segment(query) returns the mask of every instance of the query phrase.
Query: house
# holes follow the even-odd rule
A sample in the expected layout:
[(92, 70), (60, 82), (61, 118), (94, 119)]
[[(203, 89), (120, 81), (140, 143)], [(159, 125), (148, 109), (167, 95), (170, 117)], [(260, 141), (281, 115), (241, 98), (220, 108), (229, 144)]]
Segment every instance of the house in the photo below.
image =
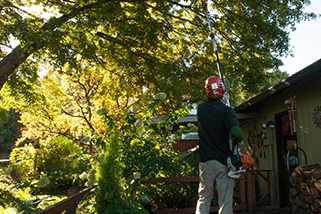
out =
[[(236, 107), (235, 112), (243, 117), (239, 119), (244, 135), (242, 146), (242, 152), (253, 156), (256, 160), (255, 170), (271, 170), (271, 179), (270, 185), (272, 202), (281, 206), (286, 206), (289, 202), (289, 176), (292, 170), (299, 164), (321, 164), (321, 59), (320, 59), (274, 86), (254, 97)], [(261, 196), (266, 193), (262, 187), (266, 183), (262, 179), (258, 178), (258, 184)]]
[[(257, 198), (265, 199), (270, 198), (273, 205), (285, 206), (289, 204), (289, 191), (290, 187), (289, 178), (290, 174), (297, 165), (308, 164), (321, 164), (321, 59), (303, 69), (265, 91), (241, 104), (234, 109), (239, 120), (244, 133), (244, 137), (240, 146), (242, 153), (253, 156), (257, 162), (253, 168), (257, 172), (269, 172), (269, 178), (264, 179), (260, 176), (256, 176)], [(197, 125), (197, 118), (194, 114), (180, 119), (176, 125), (182, 125), (190, 123)]]

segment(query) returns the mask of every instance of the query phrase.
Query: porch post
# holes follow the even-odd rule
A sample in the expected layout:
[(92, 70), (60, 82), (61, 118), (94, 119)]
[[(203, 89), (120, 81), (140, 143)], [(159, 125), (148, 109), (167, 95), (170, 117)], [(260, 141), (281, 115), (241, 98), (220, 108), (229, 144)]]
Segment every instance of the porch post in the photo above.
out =
[(248, 170), (246, 173), (246, 177), (247, 195), (247, 208), (249, 213), (252, 214), (254, 213), (254, 208), (256, 204), (256, 196), (255, 181), (255, 177), (253, 175), (252, 171)]

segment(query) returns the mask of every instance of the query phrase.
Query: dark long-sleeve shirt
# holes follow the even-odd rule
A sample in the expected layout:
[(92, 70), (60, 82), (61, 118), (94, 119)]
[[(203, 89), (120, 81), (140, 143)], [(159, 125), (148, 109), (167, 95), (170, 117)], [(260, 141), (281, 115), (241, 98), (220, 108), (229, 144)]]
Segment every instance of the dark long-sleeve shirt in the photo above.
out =
[(227, 159), (232, 153), (230, 149), (229, 142), (229, 136), (231, 128), (236, 126), (239, 127), (240, 125), (235, 113), (233, 109), (229, 107), (224, 104), (219, 100), (208, 100), (198, 106), (197, 113), (199, 131), (198, 131), (200, 139), (199, 144), (199, 156), (200, 162), (205, 162), (209, 160), (216, 160), (220, 162), (225, 165), (227, 165)]

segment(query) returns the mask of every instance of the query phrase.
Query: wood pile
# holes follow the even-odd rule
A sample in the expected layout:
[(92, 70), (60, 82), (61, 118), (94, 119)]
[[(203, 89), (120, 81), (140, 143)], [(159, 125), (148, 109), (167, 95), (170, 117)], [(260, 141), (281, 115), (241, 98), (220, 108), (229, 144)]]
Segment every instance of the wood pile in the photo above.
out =
[(289, 179), (290, 183), (289, 199), (292, 206), (292, 213), (321, 213), (321, 166), (318, 164), (314, 164), (312, 165), (298, 166), (291, 174)]

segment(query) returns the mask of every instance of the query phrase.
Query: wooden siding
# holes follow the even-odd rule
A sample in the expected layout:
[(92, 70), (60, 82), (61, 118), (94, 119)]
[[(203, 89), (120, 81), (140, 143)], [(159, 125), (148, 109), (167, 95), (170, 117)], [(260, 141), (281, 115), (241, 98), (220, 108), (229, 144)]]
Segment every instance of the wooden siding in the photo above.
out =
[[(241, 120), (242, 128), (244, 133), (244, 137), (241, 148), (243, 153), (256, 156), (257, 163), (253, 169), (267, 170), (273, 169), (271, 163), (273, 162), (276, 174), (278, 173), (278, 166), (277, 168), (278, 161), (283, 161), (285, 157), (277, 157), (277, 154), (275, 130), (273, 130), (273, 138), (274, 142), (273, 147), (274, 159), (272, 162), (269, 143), (271, 138), (270, 138), (268, 129), (263, 129), (262, 124), (270, 121), (274, 122), (275, 115), (284, 112), (288, 110), (285, 100), (296, 96), (297, 105), (298, 129), (297, 135), (298, 141), (298, 146), (306, 152), (308, 163), (309, 164), (321, 163), (321, 129), (316, 127), (314, 123), (313, 114), (318, 106), (321, 106), (321, 72), (311, 78), (307, 78), (266, 98), (257, 106), (258, 112), (256, 112), (257, 116), (253, 119), (249, 120)], [(266, 134), (266, 139), (264, 139), (265, 149), (266, 157), (260, 157), (258, 148), (252, 153), (247, 140), (248, 139), (249, 131), (256, 129), (258, 134), (262, 132)], [(261, 179), (257, 179), (261, 190), (265, 189), (265, 182)]]
[(321, 129), (316, 127), (316, 124), (314, 124), (313, 114), (317, 106), (321, 106), (321, 72), (319, 75), (309, 81), (303, 82), (297, 89), (297, 105), (298, 119), (298, 123), (299, 133), (298, 131), (299, 146), (305, 151), (307, 155), (308, 164), (321, 163)]

